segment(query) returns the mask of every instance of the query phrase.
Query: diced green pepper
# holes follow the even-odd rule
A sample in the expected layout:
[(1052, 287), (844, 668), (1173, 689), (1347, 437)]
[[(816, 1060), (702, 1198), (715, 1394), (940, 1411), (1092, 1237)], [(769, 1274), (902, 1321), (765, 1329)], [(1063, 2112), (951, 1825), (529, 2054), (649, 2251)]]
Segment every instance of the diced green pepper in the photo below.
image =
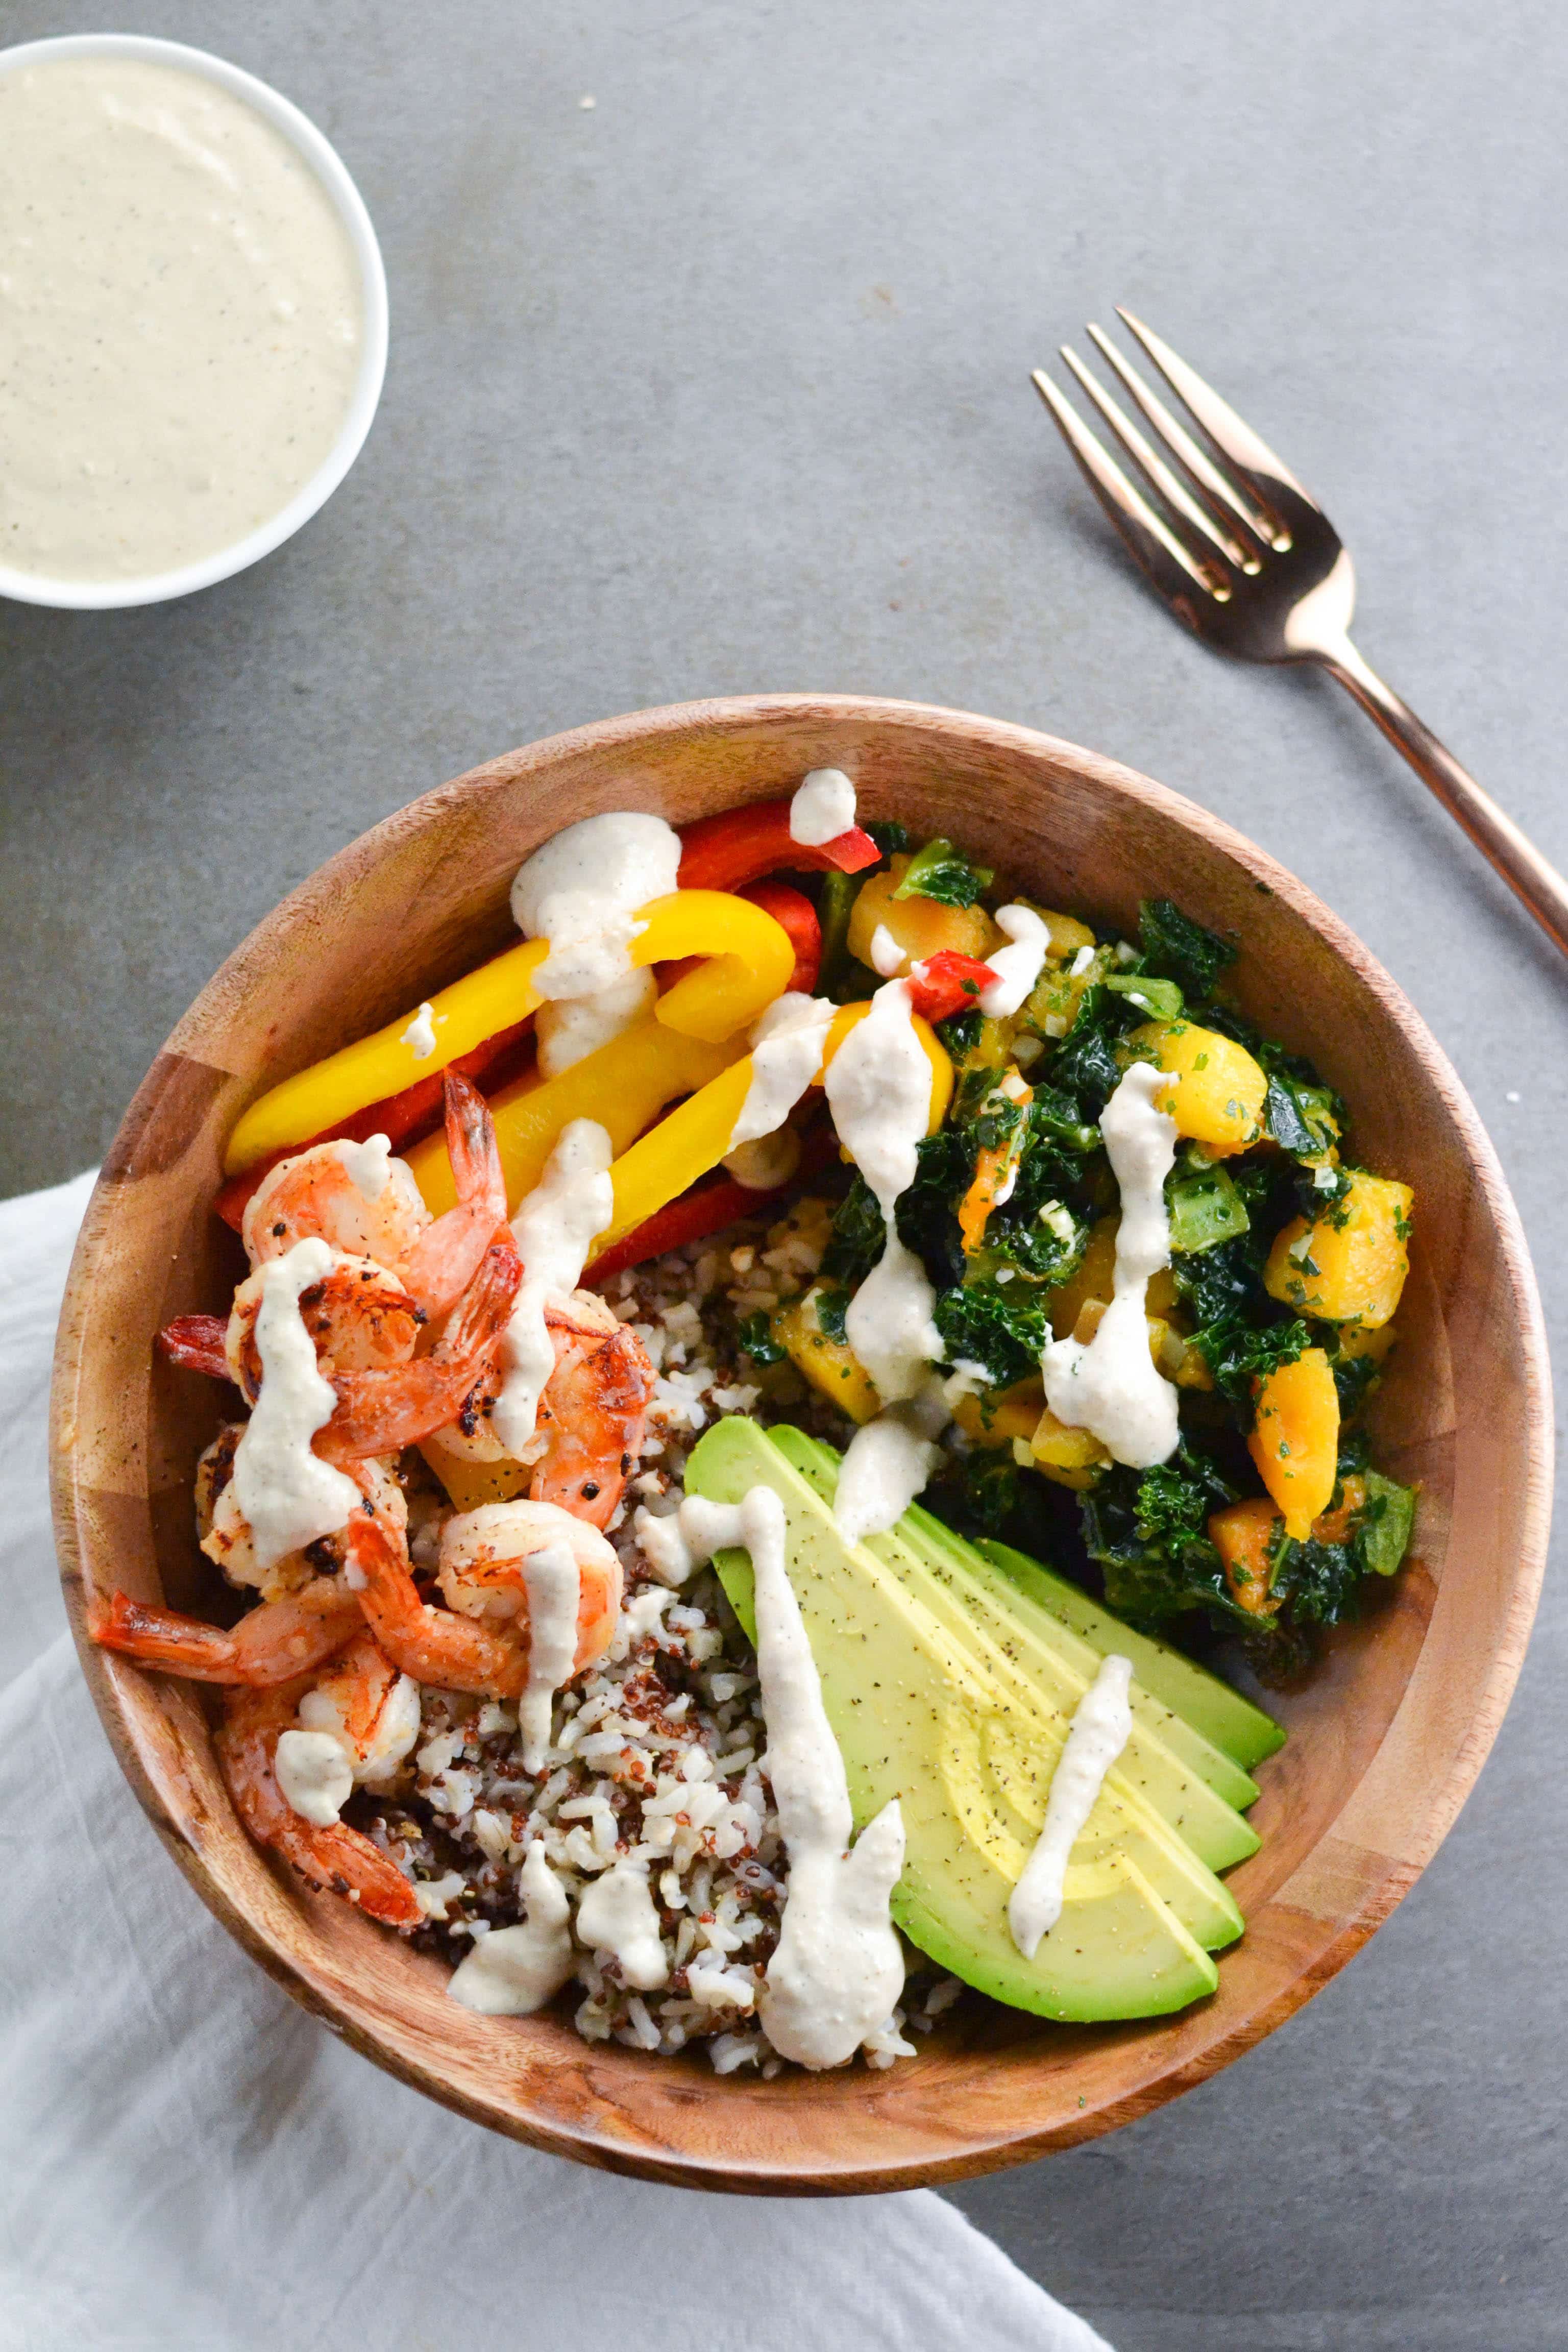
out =
[(1174, 1175), (1167, 1193), (1172, 1252), (1184, 1255), (1198, 1254), (1247, 1232), (1249, 1224), (1248, 1212), (1227, 1171), (1221, 1165), (1188, 1165)]
[(1403, 1560), (1411, 1538), (1415, 1499), (1415, 1490), (1389, 1478), (1371, 1468), (1363, 1473), (1367, 1504), (1357, 1536), (1367, 1570), (1387, 1577), (1395, 1573)]

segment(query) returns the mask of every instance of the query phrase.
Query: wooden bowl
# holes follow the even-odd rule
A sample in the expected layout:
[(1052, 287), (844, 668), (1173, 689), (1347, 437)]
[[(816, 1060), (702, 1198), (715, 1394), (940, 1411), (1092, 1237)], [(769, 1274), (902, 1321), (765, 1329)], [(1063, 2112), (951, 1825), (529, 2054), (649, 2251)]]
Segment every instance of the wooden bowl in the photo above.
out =
[[(131, 1106), (89, 1205), (65, 1297), (55, 1376), (53, 1454), (58, 1558), (85, 1673), (124, 1770), (171, 1853), (211, 1909), (276, 1980), (380, 2065), (480, 2123), (580, 2161), (689, 2186), (788, 2194), (895, 2189), (968, 2176), (1098, 2136), (1205, 2078), (1279, 2023), (1345, 1963), (1405, 1893), (1452, 1822), (1494, 1738), (1521, 1664), (1542, 1574), (1552, 1462), (1549, 1371), (1535, 1288), (1517, 1215), (1489, 1142), (1451, 1068), (1401, 992), (1343, 926), (1285, 870), (1194, 804), (1097, 755), (1019, 728), (940, 709), (847, 698), (776, 697), (714, 701), (618, 718), (510, 754), (428, 794), (353, 844), (291, 895), (232, 956), (178, 1026)], [(1249, 1924), (1211, 2000), (1168, 2021), (1069, 2029), (969, 2000), (910, 2059), (887, 2071), (717, 2079), (700, 2056), (670, 2060), (582, 2042), (562, 2017), (491, 2021), (444, 1999), (447, 1971), (330, 1896), (313, 1896), (241, 1832), (215, 1765), (200, 1693), (97, 1650), (81, 1633), (83, 1583), (211, 1611), (219, 1588), (192, 1534), (192, 1468), (220, 1418), (214, 1389), (153, 1358), (153, 1332), (174, 1315), (221, 1308), (237, 1273), (234, 1239), (211, 1216), (225, 1136), (258, 1091), (427, 996), (509, 940), (508, 884), (524, 855), (569, 820), (629, 806), (681, 821), (793, 788), (807, 770), (828, 764), (855, 776), (863, 810), (949, 834), (1043, 901), (1133, 926), (1139, 897), (1155, 891), (1243, 940), (1238, 991), (1263, 1028), (1311, 1056), (1352, 1104), (1356, 1157), (1415, 1186), (1416, 1239), (1394, 1364), (1374, 1406), (1380, 1461), (1422, 1488), (1415, 1554), (1376, 1614), (1332, 1637), (1314, 1680), (1276, 1706), (1291, 1738), (1260, 1772), (1262, 1850), (1229, 1878)]]

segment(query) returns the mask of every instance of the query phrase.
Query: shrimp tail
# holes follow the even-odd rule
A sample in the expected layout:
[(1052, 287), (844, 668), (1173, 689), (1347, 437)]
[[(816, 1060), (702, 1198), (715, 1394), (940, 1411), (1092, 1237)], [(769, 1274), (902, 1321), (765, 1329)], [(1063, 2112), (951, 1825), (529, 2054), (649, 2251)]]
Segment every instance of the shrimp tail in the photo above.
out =
[(490, 1366), (522, 1277), (521, 1264), (509, 1233), (491, 1240), (470, 1283), (430, 1355), (388, 1370), (337, 1374), (332, 1378), (338, 1402), (331, 1418), (316, 1441), (316, 1450), (332, 1462), (394, 1454), (434, 1433), (455, 1418), (468, 1393)]
[(187, 1679), (261, 1688), (278, 1685), (319, 1667), (345, 1646), (363, 1624), (356, 1596), (330, 1577), (321, 1577), (296, 1594), (260, 1605), (227, 1631), (189, 1615), (132, 1600), (121, 1591), (89, 1596), (87, 1625), (89, 1636), (101, 1646)]
[(357, 1580), (359, 1603), (382, 1651), (402, 1670), (422, 1682), (499, 1699), (518, 1697), (527, 1682), (527, 1648), (457, 1612), (435, 1609), (420, 1600), (405, 1549), (378, 1517), (368, 1513), (355, 1512), (349, 1533), (349, 1571)]
[(289, 1726), (308, 1681), (300, 1677), (270, 1690), (237, 1692), (228, 1696), (216, 1743), (223, 1776), (244, 1825), (257, 1842), (280, 1853), (311, 1885), (344, 1895), (370, 1916), (395, 1927), (417, 1927), (423, 1916), (412, 1885), (392, 1860), (362, 1833), (338, 1822), (321, 1827), (307, 1822), (289, 1806), (277, 1784), (273, 1761), (279, 1735)]
[(216, 1316), (195, 1315), (174, 1318), (157, 1333), (157, 1345), (171, 1362), (220, 1380), (232, 1381), (234, 1377), (226, 1351), (226, 1319)]
[(458, 1203), (425, 1230), (404, 1264), (404, 1277), (412, 1295), (432, 1321), (448, 1314), (469, 1286), (486, 1252), (508, 1217), (505, 1178), (489, 1107), (474, 1087), (454, 1068), (445, 1072), (446, 1137)]

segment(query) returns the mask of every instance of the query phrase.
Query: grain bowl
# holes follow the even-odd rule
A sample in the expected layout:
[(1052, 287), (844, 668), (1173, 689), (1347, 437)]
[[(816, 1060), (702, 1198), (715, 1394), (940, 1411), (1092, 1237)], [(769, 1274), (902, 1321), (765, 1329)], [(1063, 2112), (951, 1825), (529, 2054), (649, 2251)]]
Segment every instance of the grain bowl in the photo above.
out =
[[(1484, 1760), (1518, 1673), (1542, 1575), (1551, 1485), (1550, 1391), (1538, 1306), (1517, 1218), (1487, 1137), (1447, 1063), (1400, 992), (1339, 922), (1280, 867), (1192, 804), (1091, 752), (964, 713), (847, 698), (773, 697), (702, 703), (605, 722), (504, 757), (420, 799), (342, 852), (261, 924), (202, 993), (151, 1070), (106, 1160), (72, 1267), (57, 1358), (53, 1456), (60, 1570), (95, 1699), (127, 1775), (172, 1853), (216, 1916), (277, 1980), (378, 2063), (482, 2124), (579, 2160), (687, 2185), (780, 2194), (858, 2192), (961, 2178), (1103, 2134), (1205, 2078), (1285, 2019), (1359, 1948), (1434, 1852)], [(1258, 1768), (1259, 1848), (1226, 1881), (1247, 1921), (1212, 1995), (1163, 2020), (1066, 2025), (937, 1992), (916, 2050), (881, 2070), (718, 2074), (705, 2058), (583, 2040), (559, 2012), (489, 2018), (447, 1999), (445, 1965), (287, 1874), (244, 1835), (218, 1770), (202, 1694), (109, 1654), (83, 1637), (89, 1594), (211, 1612), (216, 1582), (189, 1525), (193, 1472), (222, 1418), (213, 1396), (154, 1354), (159, 1329), (206, 1309), (235, 1281), (234, 1240), (210, 1215), (235, 1121), (265, 1091), (442, 989), (509, 941), (508, 888), (521, 859), (567, 823), (630, 807), (681, 824), (794, 791), (804, 774), (831, 769), (852, 777), (862, 814), (956, 837), (1035, 898), (1129, 930), (1152, 888), (1243, 946), (1234, 989), (1244, 1015), (1315, 1065), (1351, 1106), (1360, 1158), (1405, 1178), (1421, 1203), (1396, 1353), (1369, 1412), (1377, 1462), (1420, 1496), (1415, 1550), (1380, 1605), (1332, 1634), (1310, 1676), (1266, 1696), (1289, 1740)]]

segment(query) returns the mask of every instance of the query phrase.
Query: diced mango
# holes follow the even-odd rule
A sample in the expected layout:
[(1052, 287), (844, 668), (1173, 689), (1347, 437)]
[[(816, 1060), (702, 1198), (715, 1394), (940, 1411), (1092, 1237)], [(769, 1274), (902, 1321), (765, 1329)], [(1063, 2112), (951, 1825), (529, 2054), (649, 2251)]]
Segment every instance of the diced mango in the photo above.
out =
[(779, 1309), (772, 1319), (772, 1334), (812, 1386), (859, 1425), (868, 1423), (881, 1410), (881, 1400), (869, 1375), (846, 1342), (823, 1330), (816, 1312), (821, 1287), (816, 1286)]
[(1072, 961), (1084, 947), (1095, 948), (1095, 936), (1091, 929), (1075, 918), (1035, 905), (1032, 901), (1026, 901), (1047, 927), (1048, 936), (1047, 957), (1052, 961), (1064, 962)]
[(1173, 1084), (1155, 1096), (1156, 1104), (1174, 1117), (1179, 1135), (1205, 1145), (1216, 1159), (1245, 1150), (1261, 1137), (1268, 1081), (1264, 1070), (1244, 1047), (1217, 1032), (1184, 1019), (1146, 1023), (1131, 1033), (1129, 1045), (1152, 1054), (1156, 1066), (1172, 1075)]
[(992, 946), (1000, 943), (1002, 935), (983, 906), (960, 909), (918, 895), (900, 901), (893, 895), (911, 862), (908, 855), (894, 856), (889, 869), (873, 875), (858, 892), (848, 918), (847, 942), (851, 955), (872, 969), (871, 943), (879, 925), (886, 929), (909, 960), (921, 961), (944, 950), (984, 959)]
[(490, 1504), (509, 1501), (525, 1494), (534, 1473), (531, 1466), (507, 1456), (494, 1461), (477, 1461), (450, 1453), (429, 1438), (421, 1443), (419, 1450), (459, 1512), (464, 1512)]
[(953, 1419), (970, 1438), (979, 1444), (1001, 1444), (1016, 1438), (1028, 1440), (1035, 1433), (1044, 1408), (1043, 1384), (1038, 1379), (1028, 1379), (1003, 1391), (963, 1394), (952, 1407)]
[(1279, 1518), (1271, 1497), (1248, 1497), (1216, 1511), (1208, 1520), (1208, 1533), (1219, 1554), (1231, 1595), (1240, 1607), (1257, 1615), (1271, 1615), (1279, 1605), (1270, 1590), (1274, 1557), (1279, 1538)]
[(1093, 1486), (1110, 1458), (1108, 1449), (1089, 1431), (1066, 1425), (1047, 1407), (1042, 1412), (1028, 1444), (1036, 1466), (1053, 1482), (1082, 1491)]
[(1091, 1228), (1082, 1258), (1070, 1276), (1050, 1293), (1049, 1308), (1054, 1336), (1059, 1339), (1071, 1335), (1085, 1303), (1096, 1299), (1108, 1304), (1112, 1295), (1116, 1235), (1120, 1221), (1116, 1215), (1100, 1219)]
[(1358, 1324), (1341, 1327), (1338, 1335), (1340, 1358), (1349, 1360), (1370, 1359), (1379, 1366), (1384, 1364), (1396, 1343), (1396, 1327), (1390, 1322), (1373, 1328)]
[[(1184, 1352), (1184, 1342), (1163, 1318), (1149, 1315), (1145, 1318), (1152, 1360), (1157, 1368), (1168, 1377), (1173, 1377)], [(1098, 1299), (1085, 1301), (1074, 1324), (1071, 1337), (1085, 1346), (1092, 1341), (1108, 1309), (1108, 1302)]]
[[(1297, 1217), (1277, 1235), (1265, 1271), (1265, 1286), (1279, 1301), (1330, 1322), (1358, 1324), (1372, 1331), (1387, 1324), (1396, 1311), (1408, 1271), (1407, 1245), (1413, 1194), (1410, 1186), (1358, 1171), (1349, 1171), (1351, 1192), (1336, 1209), (1311, 1222)], [(1330, 1220), (1335, 1213), (1343, 1221), (1337, 1225)]]
[(1340, 1504), (1320, 1514), (1314, 1521), (1311, 1532), (1314, 1540), (1326, 1545), (1342, 1545), (1349, 1539), (1366, 1501), (1365, 1479), (1353, 1473), (1343, 1480)]
[(1307, 1540), (1315, 1519), (1329, 1507), (1336, 1481), (1340, 1427), (1339, 1400), (1327, 1354), (1321, 1349), (1307, 1349), (1296, 1360), (1278, 1367), (1259, 1382), (1256, 1394), (1256, 1426), (1248, 1441), (1249, 1451), (1268, 1490), (1284, 1517), (1287, 1533), (1295, 1540)]

